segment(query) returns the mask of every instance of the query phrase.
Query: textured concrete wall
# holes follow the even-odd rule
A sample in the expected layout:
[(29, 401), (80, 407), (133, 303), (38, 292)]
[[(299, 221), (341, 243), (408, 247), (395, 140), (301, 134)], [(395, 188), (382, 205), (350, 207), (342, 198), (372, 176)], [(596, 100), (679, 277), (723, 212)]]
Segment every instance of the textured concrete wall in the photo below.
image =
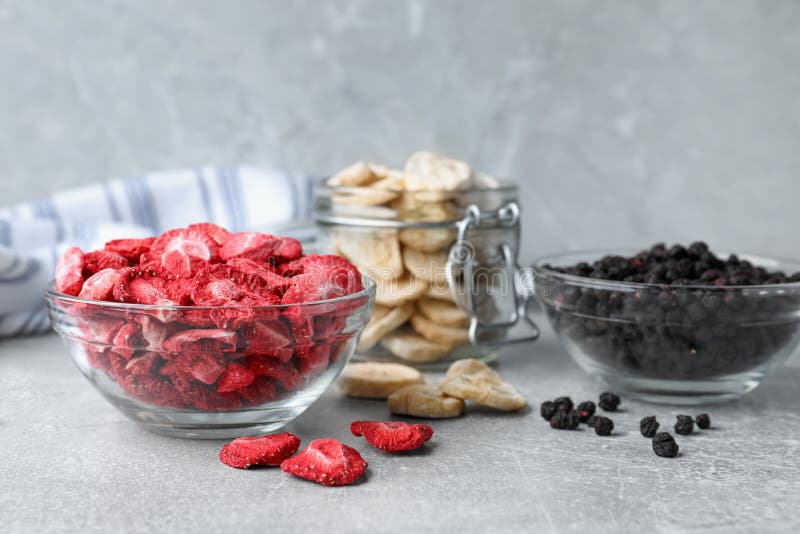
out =
[(432, 147), (522, 183), (526, 230), (525, 256), (568, 248), (645, 244), (657, 239), (684, 240), (702, 236), (718, 246), (800, 257), (800, 175), (800, 4), (792, 1), (499, 1), (172, 1), (154, 0), (117, 2), (0, 0), (0, 206), (87, 181), (188, 165), (237, 162), (278, 165), (323, 175), (359, 157), (399, 163), (417, 147)]

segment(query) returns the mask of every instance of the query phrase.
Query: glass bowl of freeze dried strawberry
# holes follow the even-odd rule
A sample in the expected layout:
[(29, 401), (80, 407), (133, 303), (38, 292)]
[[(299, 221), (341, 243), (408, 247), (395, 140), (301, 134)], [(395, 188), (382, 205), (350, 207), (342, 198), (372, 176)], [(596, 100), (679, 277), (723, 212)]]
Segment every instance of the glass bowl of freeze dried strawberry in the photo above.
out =
[(614, 387), (644, 399), (659, 402), (691, 404), (734, 399), (754, 389), (768, 372), (780, 366), (800, 345), (800, 262), (747, 255), (716, 255), (702, 242), (696, 242), (687, 247), (658, 244), (641, 252), (627, 250), (573, 253), (543, 258), (536, 265), (536, 294), (552, 326), (569, 353), (583, 369)]
[(219, 438), (263, 433), (279, 428), (303, 412), (329, 387), (352, 354), (372, 311), (375, 285), (344, 258), (331, 255), (304, 255), (300, 243), (294, 239), (252, 232), (233, 233), (206, 223), (173, 230), (152, 238), (109, 241), (103, 249), (85, 253), (76, 247), (65, 251), (58, 264), (54, 283), (46, 293), (53, 328), (61, 335), (79, 369), (100, 392), (124, 414), (155, 432), (182, 437)]

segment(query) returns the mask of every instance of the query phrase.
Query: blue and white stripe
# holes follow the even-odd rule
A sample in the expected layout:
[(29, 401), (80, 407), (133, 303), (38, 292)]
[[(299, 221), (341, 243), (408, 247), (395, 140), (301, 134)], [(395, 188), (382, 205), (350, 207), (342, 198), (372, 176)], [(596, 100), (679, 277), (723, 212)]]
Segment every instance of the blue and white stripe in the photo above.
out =
[(203, 221), (215, 222), (234, 231), (285, 228), (292, 220), (308, 218), (308, 200), (297, 193), (308, 191), (309, 178), (262, 168), (241, 166), (228, 168), (209, 167), (156, 173), (77, 188), (10, 208), (0, 209), (0, 337), (40, 333), (50, 329), (42, 293), (51, 280), (57, 258), (68, 246), (79, 246), (86, 250), (98, 248), (111, 239), (152, 235), (175, 227)]

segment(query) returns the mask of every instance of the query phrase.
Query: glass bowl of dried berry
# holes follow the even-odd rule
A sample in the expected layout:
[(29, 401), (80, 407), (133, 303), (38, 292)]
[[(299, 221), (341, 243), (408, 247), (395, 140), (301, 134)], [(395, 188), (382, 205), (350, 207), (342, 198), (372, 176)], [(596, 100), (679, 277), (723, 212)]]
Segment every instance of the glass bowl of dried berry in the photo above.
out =
[(206, 224), (173, 230), (155, 238), (111, 241), (101, 250), (85, 253), (76, 247), (65, 252), (56, 269), (56, 280), (46, 294), (52, 326), (61, 336), (77, 366), (99, 392), (125, 415), (158, 433), (180, 437), (219, 438), (265, 433), (283, 426), (307, 409), (334, 381), (353, 352), (372, 311), (376, 285), (340, 256), (303, 255), (301, 245), (293, 239), (251, 232), (230, 234), (222, 228)]
[(747, 255), (715, 255), (704, 242), (696, 242), (687, 247), (659, 244), (640, 252), (627, 250), (578, 252), (541, 258), (536, 264), (536, 294), (554, 330), (569, 353), (584, 370), (614, 387), (649, 401), (679, 404), (696, 404), (734, 399), (754, 389), (769, 371), (781, 365), (800, 345), (800, 262)]

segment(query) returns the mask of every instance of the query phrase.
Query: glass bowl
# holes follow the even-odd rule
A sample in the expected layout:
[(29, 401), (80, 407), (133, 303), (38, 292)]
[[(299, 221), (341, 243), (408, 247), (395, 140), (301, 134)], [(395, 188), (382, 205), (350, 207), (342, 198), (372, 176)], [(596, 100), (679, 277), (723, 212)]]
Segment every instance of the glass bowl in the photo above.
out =
[(52, 325), (64, 341), (74, 362), (97, 390), (126, 416), (156, 433), (188, 438), (225, 438), (266, 433), (281, 427), (305, 411), (334, 381), (353, 352), (359, 337), (372, 312), (375, 290), (375, 283), (365, 276), (363, 291), (339, 298), (299, 304), (251, 307), (224, 306), (212, 307), (139, 305), (81, 299), (56, 292), (51, 287), (46, 294)]
[[(734, 399), (754, 389), (769, 371), (779, 366), (794, 352), (800, 342), (800, 283), (744, 286), (708, 286), (662, 285), (621, 282), (565, 274), (557, 271), (557, 267), (595, 261), (608, 254), (633, 256), (636, 250), (580, 252), (546, 257), (536, 262), (536, 295), (560, 341), (581, 368), (611, 386), (648, 401), (676, 404), (697, 404)], [(800, 271), (800, 262), (739, 254), (741, 259), (769, 269), (789, 272)]]

